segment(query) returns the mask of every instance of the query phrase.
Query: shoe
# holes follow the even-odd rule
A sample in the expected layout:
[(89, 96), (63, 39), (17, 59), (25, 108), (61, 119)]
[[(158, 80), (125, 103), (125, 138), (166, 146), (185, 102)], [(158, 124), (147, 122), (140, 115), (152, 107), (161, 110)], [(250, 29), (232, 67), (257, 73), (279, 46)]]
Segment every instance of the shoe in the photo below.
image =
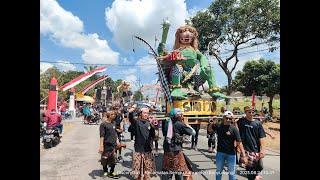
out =
[(121, 163), (123, 162), (123, 160), (122, 156), (119, 156), (118, 158), (118, 162)]
[(131, 140), (131, 142), (136, 142), (133, 140)]
[(209, 153), (212, 153), (213, 152), (211, 147), (209, 147), (208, 150)]
[(119, 179), (119, 177), (116, 173), (112, 172), (114, 173), (109, 173), (107, 176), (114, 179)]
[(103, 177), (107, 177), (109, 173), (108, 172), (104, 172), (103, 175)]
[(194, 147), (195, 151), (199, 151), (198, 150), (197, 146)]
[(213, 153), (216, 153), (217, 152), (216, 149), (213, 149)]

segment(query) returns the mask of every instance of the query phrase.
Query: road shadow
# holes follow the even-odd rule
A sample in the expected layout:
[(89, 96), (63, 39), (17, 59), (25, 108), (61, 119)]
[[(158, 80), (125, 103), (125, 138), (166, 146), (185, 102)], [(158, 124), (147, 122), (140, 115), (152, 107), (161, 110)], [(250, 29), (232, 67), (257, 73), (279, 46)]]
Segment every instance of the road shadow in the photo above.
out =
[(118, 164), (121, 165), (124, 167), (131, 169), (132, 167), (132, 161), (127, 161), (125, 160), (121, 163)]
[(97, 170), (93, 170), (88, 174), (91, 178), (92, 179), (97, 179), (98, 176), (100, 180), (101, 177), (103, 177), (103, 170), (101, 169)]
[[(199, 165), (196, 164), (187, 157), (190, 155), (185, 155), (185, 157), (188, 164), (189, 162), (190, 166), (191, 164), (192, 172), (199, 172), (204, 170), (202, 169), (201, 168), (200, 170)], [(202, 173), (200, 175), (206, 180), (210, 180)]]
[[(200, 149), (199, 147), (198, 152), (199, 152), (207, 158), (211, 160), (213, 162), (214, 162), (215, 165), (216, 161), (216, 159), (215, 161), (216, 157), (216, 153), (214, 153), (206, 154), (209, 153), (207, 149)], [(208, 152), (206, 153), (204, 152)]]
[(158, 156), (153, 157), (155, 158), (156, 171), (159, 172), (157, 171), (162, 171), (163, 156), (163, 153), (159, 153)]
[(119, 173), (119, 178), (123, 179), (124, 178), (129, 179), (133, 179), (133, 177), (131, 176), (129, 171), (122, 171), (122, 173)]

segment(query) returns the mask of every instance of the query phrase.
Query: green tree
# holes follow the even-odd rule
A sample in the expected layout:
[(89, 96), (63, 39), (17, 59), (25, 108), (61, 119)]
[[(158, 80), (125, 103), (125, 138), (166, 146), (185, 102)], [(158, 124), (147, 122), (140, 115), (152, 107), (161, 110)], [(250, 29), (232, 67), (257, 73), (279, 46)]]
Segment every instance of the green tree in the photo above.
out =
[(143, 98), (143, 93), (142, 95), (141, 91), (135, 91), (133, 98), (133, 99), (137, 101), (141, 101)]
[[(59, 82), (63, 74), (63, 73), (59, 71), (56, 67), (51, 67), (53, 68), (50, 68), (40, 75), (40, 99), (41, 103), (45, 103), (47, 102), (47, 98), (49, 90), (50, 82), (51, 78), (54, 77), (58, 80), (58, 85), (60, 85)], [(60, 96), (61, 98), (61, 95)]]
[[(248, 46), (248, 45), (253, 46), (257, 45), (257, 40), (265, 40), (269, 47), (270, 52), (276, 50), (275, 43), (280, 41), (279, 35), (280, 33), (280, 13), (279, 0), (215, 0), (210, 6), (206, 12), (198, 12), (191, 20), (194, 27), (199, 31), (199, 50), (206, 54), (214, 57), (226, 75), (228, 80), (227, 95), (230, 95), (232, 91), (232, 74), (239, 62), (238, 55), (239, 50)], [(227, 46), (228, 50), (223, 52), (222, 48), (226, 48)]]
[(266, 95), (270, 98), (269, 103), (268, 101), (270, 114), (273, 115), (273, 106), (272, 108), (273, 99), (276, 94), (280, 94), (280, 64), (277, 64), (273, 61), (261, 59), (257, 61), (248, 61), (244, 66), (242, 71), (238, 71), (233, 82), (232, 87), (242, 92), (246, 96), (250, 96), (254, 90), (258, 96)]

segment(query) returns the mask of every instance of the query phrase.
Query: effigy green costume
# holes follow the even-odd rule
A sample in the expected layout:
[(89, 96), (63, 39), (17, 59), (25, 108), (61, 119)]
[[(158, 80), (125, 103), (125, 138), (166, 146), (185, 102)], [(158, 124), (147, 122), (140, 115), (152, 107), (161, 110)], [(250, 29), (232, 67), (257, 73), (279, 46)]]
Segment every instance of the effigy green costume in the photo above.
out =
[[(172, 53), (168, 54), (164, 51), (164, 47), (169, 27), (169, 23), (164, 22), (163, 29), (162, 40), (158, 47), (158, 51), (161, 56), (162, 54), (162, 59), (166, 60), (166, 64), (170, 64), (169, 77), (171, 88), (171, 96), (175, 99), (185, 99), (188, 97), (188, 93), (182, 90), (182, 88), (188, 88), (193, 90), (198, 91), (200, 86), (204, 84), (207, 80), (209, 87), (208, 94), (213, 97), (217, 97), (219, 89), (216, 85), (215, 78), (212, 70), (209, 64), (207, 59), (198, 49), (198, 42), (197, 38), (198, 34), (195, 28), (188, 25), (180, 27), (176, 32), (175, 36), (176, 36), (174, 47), (174, 51)], [(193, 93), (194, 96), (197, 93)]]

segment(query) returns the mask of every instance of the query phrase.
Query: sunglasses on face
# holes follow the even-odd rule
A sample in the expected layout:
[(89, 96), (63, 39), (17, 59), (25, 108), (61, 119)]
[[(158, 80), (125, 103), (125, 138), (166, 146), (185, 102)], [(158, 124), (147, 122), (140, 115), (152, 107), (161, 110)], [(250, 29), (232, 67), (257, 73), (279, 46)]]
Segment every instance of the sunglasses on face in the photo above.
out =
[(248, 111), (245, 112), (248, 113), (254, 114), (254, 111), (252, 111), (248, 110)]
[(233, 120), (233, 118), (225, 118), (228, 120)]

